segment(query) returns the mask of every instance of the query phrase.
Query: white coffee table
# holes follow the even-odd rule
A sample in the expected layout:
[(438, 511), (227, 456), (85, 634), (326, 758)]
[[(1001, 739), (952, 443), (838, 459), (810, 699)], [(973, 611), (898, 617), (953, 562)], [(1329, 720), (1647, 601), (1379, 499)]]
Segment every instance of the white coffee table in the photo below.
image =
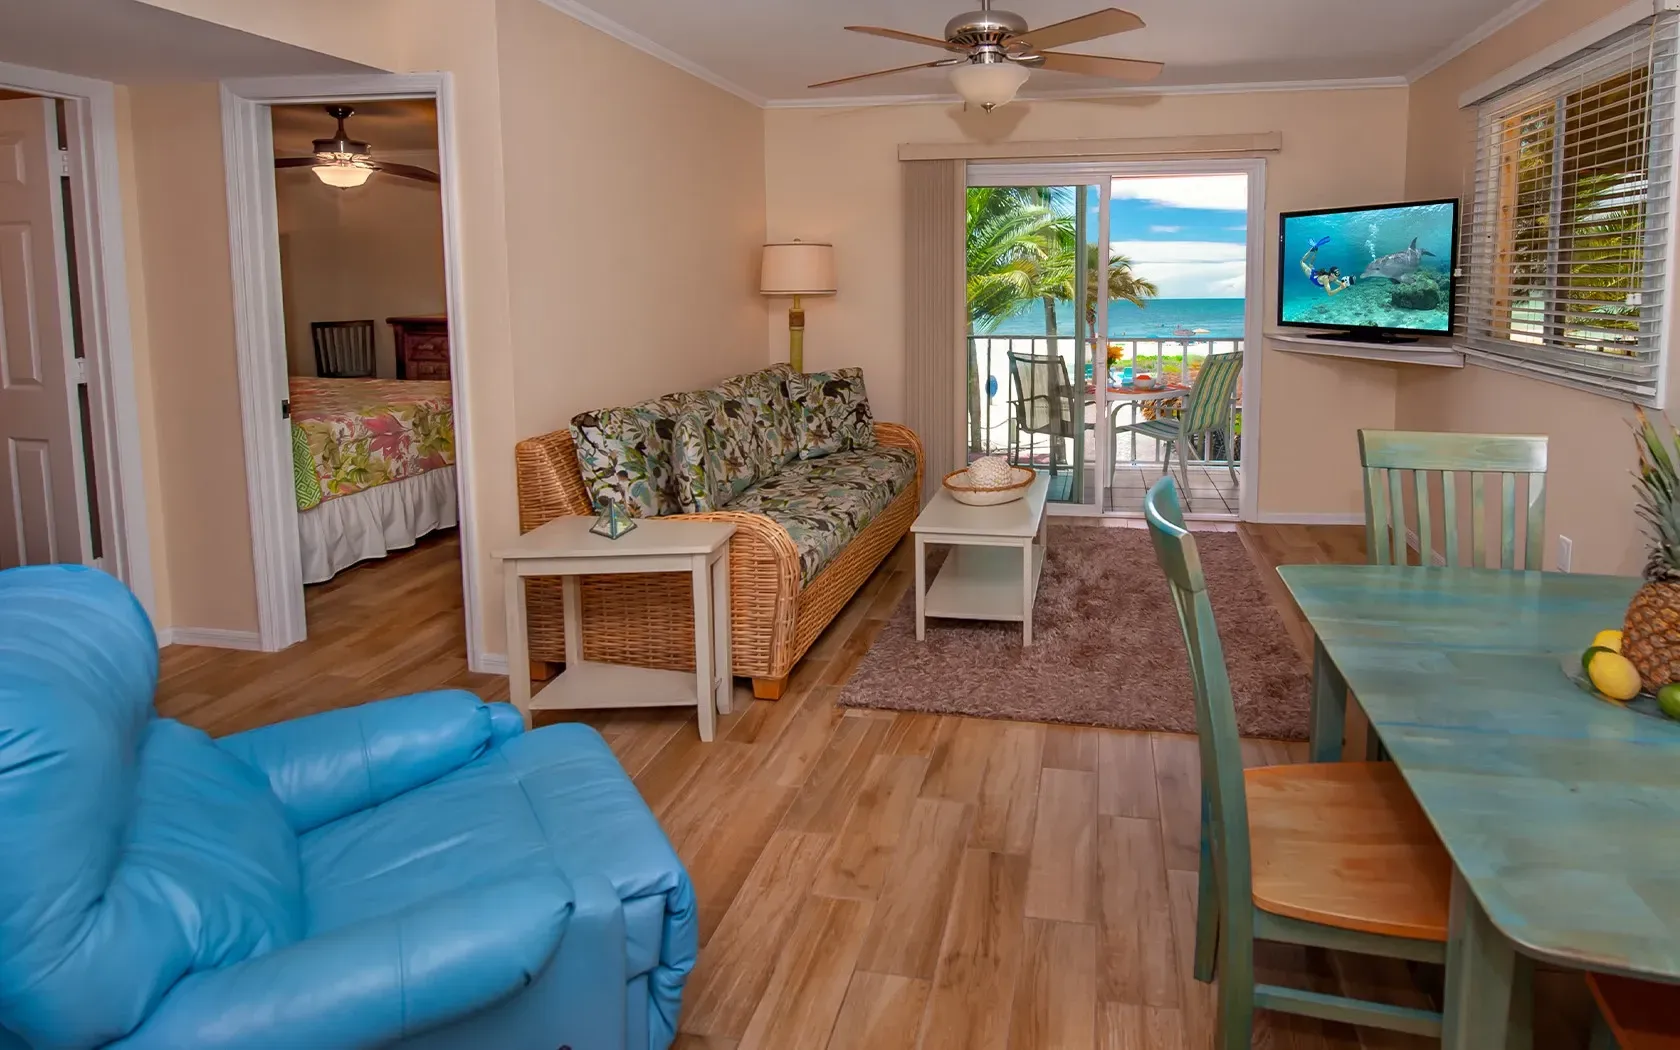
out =
[[(530, 723), (531, 710), (571, 710), (620, 707), (696, 706), (700, 738), (708, 742), (713, 739), (716, 713), (731, 713), (731, 676), (728, 547), (736, 526), (729, 523), (639, 519), (636, 528), (614, 541), (590, 533), (593, 516), (564, 516), (542, 525), (494, 553), (504, 564), (511, 701)], [(676, 571), (689, 574), (692, 581), (696, 671), (691, 673), (583, 660), (581, 576)], [(562, 576), (566, 669), (534, 696), (530, 689), (524, 579), (531, 576)]]
[[(926, 616), (1022, 622), (1023, 646), (1033, 644), (1032, 613), (1047, 547), (1046, 506), (1050, 478), (1040, 472), (1022, 499), (989, 508), (961, 505), (942, 487), (914, 521), (916, 620), (917, 640), (924, 640)], [(954, 546), (931, 585), (927, 582), (925, 548), (929, 542)]]

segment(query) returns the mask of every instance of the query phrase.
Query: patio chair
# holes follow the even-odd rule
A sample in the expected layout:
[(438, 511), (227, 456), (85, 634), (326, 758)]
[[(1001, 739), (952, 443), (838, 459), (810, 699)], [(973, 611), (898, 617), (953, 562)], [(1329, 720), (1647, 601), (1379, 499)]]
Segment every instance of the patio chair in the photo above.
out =
[[(1084, 421), (1077, 393), (1069, 377), (1065, 359), (1056, 355), (1038, 355), (1010, 352), (1007, 355), (1011, 372), (1014, 424), (1010, 437), (1010, 463), (1019, 463), (1019, 433), (1031, 435), (1044, 434), (1050, 438), (1050, 472), (1053, 479), (1056, 475), (1062, 440), (1075, 438), (1078, 427), (1091, 425)], [(1029, 437), (1029, 458), (1033, 442)]]
[[(1120, 427), (1115, 433), (1132, 432), (1151, 437), (1162, 443), (1168, 458), (1176, 445), (1187, 507), (1192, 506), (1187, 494), (1190, 487), (1188, 447), (1196, 440), (1216, 433), (1223, 435), (1227, 450), (1227, 464), (1233, 483), (1237, 481), (1234, 441), (1231, 434), (1233, 393), (1242, 373), (1243, 351), (1236, 351), (1207, 357), (1185, 400), (1184, 410), (1176, 418), (1156, 418)], [(1171, 468), (1164, 461), (1163, 474)]]

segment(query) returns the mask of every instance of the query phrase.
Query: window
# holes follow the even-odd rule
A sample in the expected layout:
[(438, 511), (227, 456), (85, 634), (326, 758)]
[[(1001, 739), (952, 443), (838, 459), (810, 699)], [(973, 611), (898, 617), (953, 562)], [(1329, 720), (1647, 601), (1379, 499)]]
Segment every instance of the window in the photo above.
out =
[(1662, 370), (1663, 314), (1669, 291), (1674, 182), (1673, 167), (1677, 16), (1665, 15), (1646, 21), (1486, 99), (1478, 105), (1476, 178), (1469, 220), (1468, 285), (1462, 320), (1467, 348), (1487, 362), (1646, 404), (1657, 401)]

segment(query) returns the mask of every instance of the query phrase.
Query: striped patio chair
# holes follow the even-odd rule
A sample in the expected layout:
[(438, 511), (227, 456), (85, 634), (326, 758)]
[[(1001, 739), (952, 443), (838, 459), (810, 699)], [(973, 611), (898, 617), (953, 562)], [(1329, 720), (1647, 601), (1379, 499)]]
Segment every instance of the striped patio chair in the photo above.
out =
[[(1182, 477), (1185, 505), (1189, 507), (1188, 447), (1196, 440), (1214, 434), (1222, 435), (1227, 453), (1227, 466), (1233, 482), (1237, 481), (1232, 425), (1233, 417), (1233, 394), (1242, 373), (1243, 351), (1208, 356), (1205, 360), (1186, 399), (1185, 409), (1178, 417), (1150, 419), (1118, 428), (1117, 433), (1136, 432), (1163, 442), (1169, 455), (1176, 445)], [(1163, 463), (1163, 473), (1169, 468)]]

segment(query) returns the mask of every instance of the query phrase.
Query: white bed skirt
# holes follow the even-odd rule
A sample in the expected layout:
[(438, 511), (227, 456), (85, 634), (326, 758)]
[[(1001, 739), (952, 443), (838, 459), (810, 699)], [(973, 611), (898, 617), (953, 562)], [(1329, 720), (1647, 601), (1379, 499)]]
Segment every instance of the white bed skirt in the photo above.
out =
[(325, 501), (298, 515), (303, 583), (308, 584), (324, 582), (342, 570), (362, 560), (385, 557), (391, 550), (409, 547), (428, 532), (457, 525), (456, 469), (450, 466)]

